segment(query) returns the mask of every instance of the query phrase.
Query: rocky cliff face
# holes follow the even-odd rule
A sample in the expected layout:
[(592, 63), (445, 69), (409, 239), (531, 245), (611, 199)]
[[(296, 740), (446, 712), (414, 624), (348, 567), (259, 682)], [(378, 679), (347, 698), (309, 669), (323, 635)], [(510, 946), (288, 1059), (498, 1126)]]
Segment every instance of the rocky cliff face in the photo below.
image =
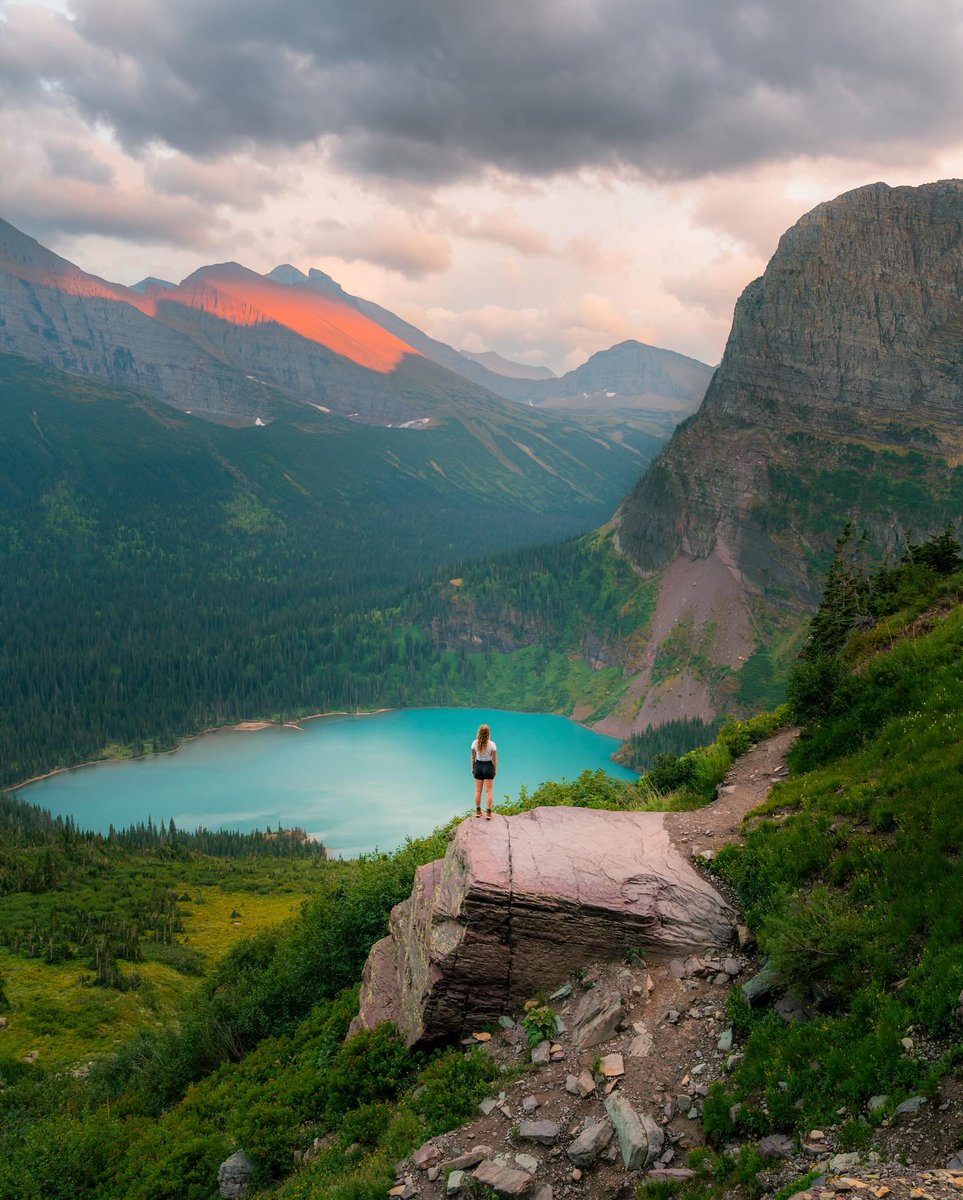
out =
[[(783, 236), (764, 276), (749, 285), (738, 302), (726, 353), (698, 414), (682, 429), (620, 508), (620, 544), (628, 556), (646, 571), (664, 566), (679, 553), (702, 560), (721, 547), (729, 552), (751, 588), (782, 588), (806, 603), (814, 593), (808, 565), (850, 516), (870, 525), (878, 543), (894, 545), (899, 526), (914, 521), (914, 496), (888, 488), (874, 473), (903, 479), (958, 465), (963, 451), (963, 182), (951, 180), (915, 188), (873, 184), (816, 207)], [(933, 518), (938, 520), (952, 508), (946, 482), (935, 489)], [(794, 528), (793, 503), (821, 512), (822, 520)], [(864, 476), (818, 480), (820, 471)]]
[(698, 412), (683, 424), (617, 512), (617, 545), (640, 570), (659, 573), (660, 590), (647, 645), (628, 693), (603, 724), (610, 732), (625, 733), (687, 715), (710, 718), (738, 697), (744, 666), (777, 629), (793, 627), (817, 598), (833, 544), (848, 519), (867, 531), (879, 550), (897, 554), (907, 533), (926, 534), (963, 515), (963, 184), (952, 180), (914, 188), (873, 184), (819, 205), (784, 235), (763, 277), (748, 286), (738, 302), (727, 349)]
[(621, 959), (630, 949), (643, 950), (650, 959), (726, 945), (734, 935), (734, 913), (670, 843), (661, 813), (592, 811), (563, 807), (536, 809), (518, 816), (463, 821), (445, 858), (418, 870), (411, 898), (392, 910), (390, 935), (373, 946), (363, 977), (361, 1011), (353, 1030), (392, 1019), (410, 1043), (437, 1040), (493, 1021), (542, 989), (550, 990), (588, 961)]

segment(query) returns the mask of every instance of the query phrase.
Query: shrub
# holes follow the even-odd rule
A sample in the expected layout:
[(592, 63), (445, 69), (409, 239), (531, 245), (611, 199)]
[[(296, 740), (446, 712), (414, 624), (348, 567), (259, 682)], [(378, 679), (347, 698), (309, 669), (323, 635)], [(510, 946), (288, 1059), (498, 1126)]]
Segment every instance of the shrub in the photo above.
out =
[(186, 975), (193, 976), (200, 976), (204, 974), (206, 956), (201, 951), (177, 942), (146, 942), (142, 947), (145, 956), (148, 960), (165, 964)]
[(858, 986), (867, 969), (860, 951), (866, 945), (868, 932), (860, 913), (848, 895), (819, 883), (810, 890), (796, 893), (764, 922), (761, 935), (776, 967), (790, 983), (805, 989), (815, 983), (842, 996)]
[(529, 1010), (523, 1020), (529, 1046), (533, 1047), (547, 1039), (554, 1039), (557, 1032), (556, 1014), (553, 1009), (547, 1006), (536, 1006)]
[(646, 773), (646, 777), (652, 786), (660, 793), (668, 793), (690, 785), (695, 779), (695, 759), (688, 753), (680, 757), (672, 754), (656, 754), (651, 770)]
[(355, 1143), (369, 1147), (378, 1145), (391, 1123), (394, 1113), (392, 1106), (384, 1102), (375, 1102), (362, 1105), (348, 1113), (342, 1119), (339, 1130), (339, 1136), (343, 1146), (347, 1147)]
[(848, 673), (845, 665), (838, 655), (816, 654), (809, 657), (797, 659), (791, 668), (787, 685), (787, 699), (794, 718), (799, 723), (812, 723), (825, 719), (835, 711), (839, 694)]
[(411, 1101), (412, 1108), (425, 1118), (430, 1137), (466, 1121), (475, 1113), (478, 1102), (484, 1097), (491, 1083), (499, 1074), (498, 1068), (491, 1058), (477, 1047), (472, 1047), (466, 1055), (455, 1051), (448, 1051), (435, 1058), (422, 1072), (420, 1077), (423, 1088)]
[(347, 1113), (365, 1104), (395, 1099), (412, 1080), (419, 1060), (407, 1047), (394, 1026), (386, 1021), (373, 1030), (363, 1030), (346, 1041), (326, 1069), (326, 1093), (325, 1118), (334, 1126)]

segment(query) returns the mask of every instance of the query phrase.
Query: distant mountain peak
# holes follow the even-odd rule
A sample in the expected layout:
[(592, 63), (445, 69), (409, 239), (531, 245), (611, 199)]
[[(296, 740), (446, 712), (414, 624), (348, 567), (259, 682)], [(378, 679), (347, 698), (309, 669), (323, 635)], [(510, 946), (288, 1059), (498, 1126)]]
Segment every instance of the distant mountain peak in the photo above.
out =
[(131, 285), (129, 290), (138, 293), (144, 293), (151, 289), (171, 290), (176, 289), (177, 284), (167, 280), (152, 276), (148, 276), (136, 283)]
[(538, 380), (546, 380), (555, 378), (555, 373), (545, 366), (533, 366), (508, 359), (494, 351), (488, 351), (475, 353), (463, 350), (462, 354), (473, 361), (478, 363), (497, 374), (508, 378)]
[(299, 269), (290, 264), (281, 264), (277, 266), (264, 277), (285, 284), (302, 284), (308, 282), (308, 276)]

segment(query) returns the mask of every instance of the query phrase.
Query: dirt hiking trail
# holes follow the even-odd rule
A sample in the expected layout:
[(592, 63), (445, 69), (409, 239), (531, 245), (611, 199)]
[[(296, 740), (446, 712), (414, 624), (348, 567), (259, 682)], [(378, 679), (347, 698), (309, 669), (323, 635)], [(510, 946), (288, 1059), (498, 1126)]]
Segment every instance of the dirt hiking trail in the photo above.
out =
[(788, 777), (787, 754), (799, 734), (799, 729), (790, 727), (759, 743), (736, 761), (720, 786), (716, 800), (698, 810), (666, 814), (666, 827), (672, 840), (680, 851), (687, 856), (708, 850), (716, 851), (729, 842), (741, 842), (741, 827), (744, 816), (766, 800), (773, 785)]

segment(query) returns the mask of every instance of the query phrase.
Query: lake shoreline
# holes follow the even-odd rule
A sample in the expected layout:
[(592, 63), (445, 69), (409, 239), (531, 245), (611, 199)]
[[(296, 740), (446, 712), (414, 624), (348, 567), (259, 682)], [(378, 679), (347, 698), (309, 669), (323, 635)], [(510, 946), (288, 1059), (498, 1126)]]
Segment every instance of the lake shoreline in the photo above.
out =
[(577, 779), (583, 771), (601, 772), (632, 781), (637, 775), (611, 760), (619, 741), (604, 737), (563, 715), (453, 706), (430, 706), (407, 709), (317, 712), (299, 719), (299, 737), (288, 733), (294, 721), (237, 721), (193, 734), (178, 745), (178, 751), (118, 758), (119, 746), (108, 747), (111, 758), (90, 764), (92, 769), (55, 771), (16, 794), (22, 799), (96, 833), (126, 828), (139, 820), (174, 821), (178, 829), (238, 830), (303, 829), (333, 857), (348, 857), (396, 846), (468, 809), (477, 783), (469, 777), (468, 742), (480, 722), (489, 721), (507, 758), (498, 780), (499, 801), (532, 792), (546, 783)]
[(133, 762), (175, 753), (185, 745), (201, 737), (225, 731), (246, 732), (257, 732), (271, 728), (290, 728), (304, 732), (302, 723), (326, 717), (341, 716), (372, 716), (396, 710), (388, 707), (366, 710), (335, 710), (310, 714), (292, 721), (278, 721), (266, 719), (249, 719), (238, 722), (207, 727), (195, 733), (182, 735), (171, 749), (147, 752), (138, 755), (120, 756), (103, 755), (97, 758), (74, 764), (62, 766), (7, 786), (3, 790), (12, 794), (30, 785), (70, 771), (112, 762)]

